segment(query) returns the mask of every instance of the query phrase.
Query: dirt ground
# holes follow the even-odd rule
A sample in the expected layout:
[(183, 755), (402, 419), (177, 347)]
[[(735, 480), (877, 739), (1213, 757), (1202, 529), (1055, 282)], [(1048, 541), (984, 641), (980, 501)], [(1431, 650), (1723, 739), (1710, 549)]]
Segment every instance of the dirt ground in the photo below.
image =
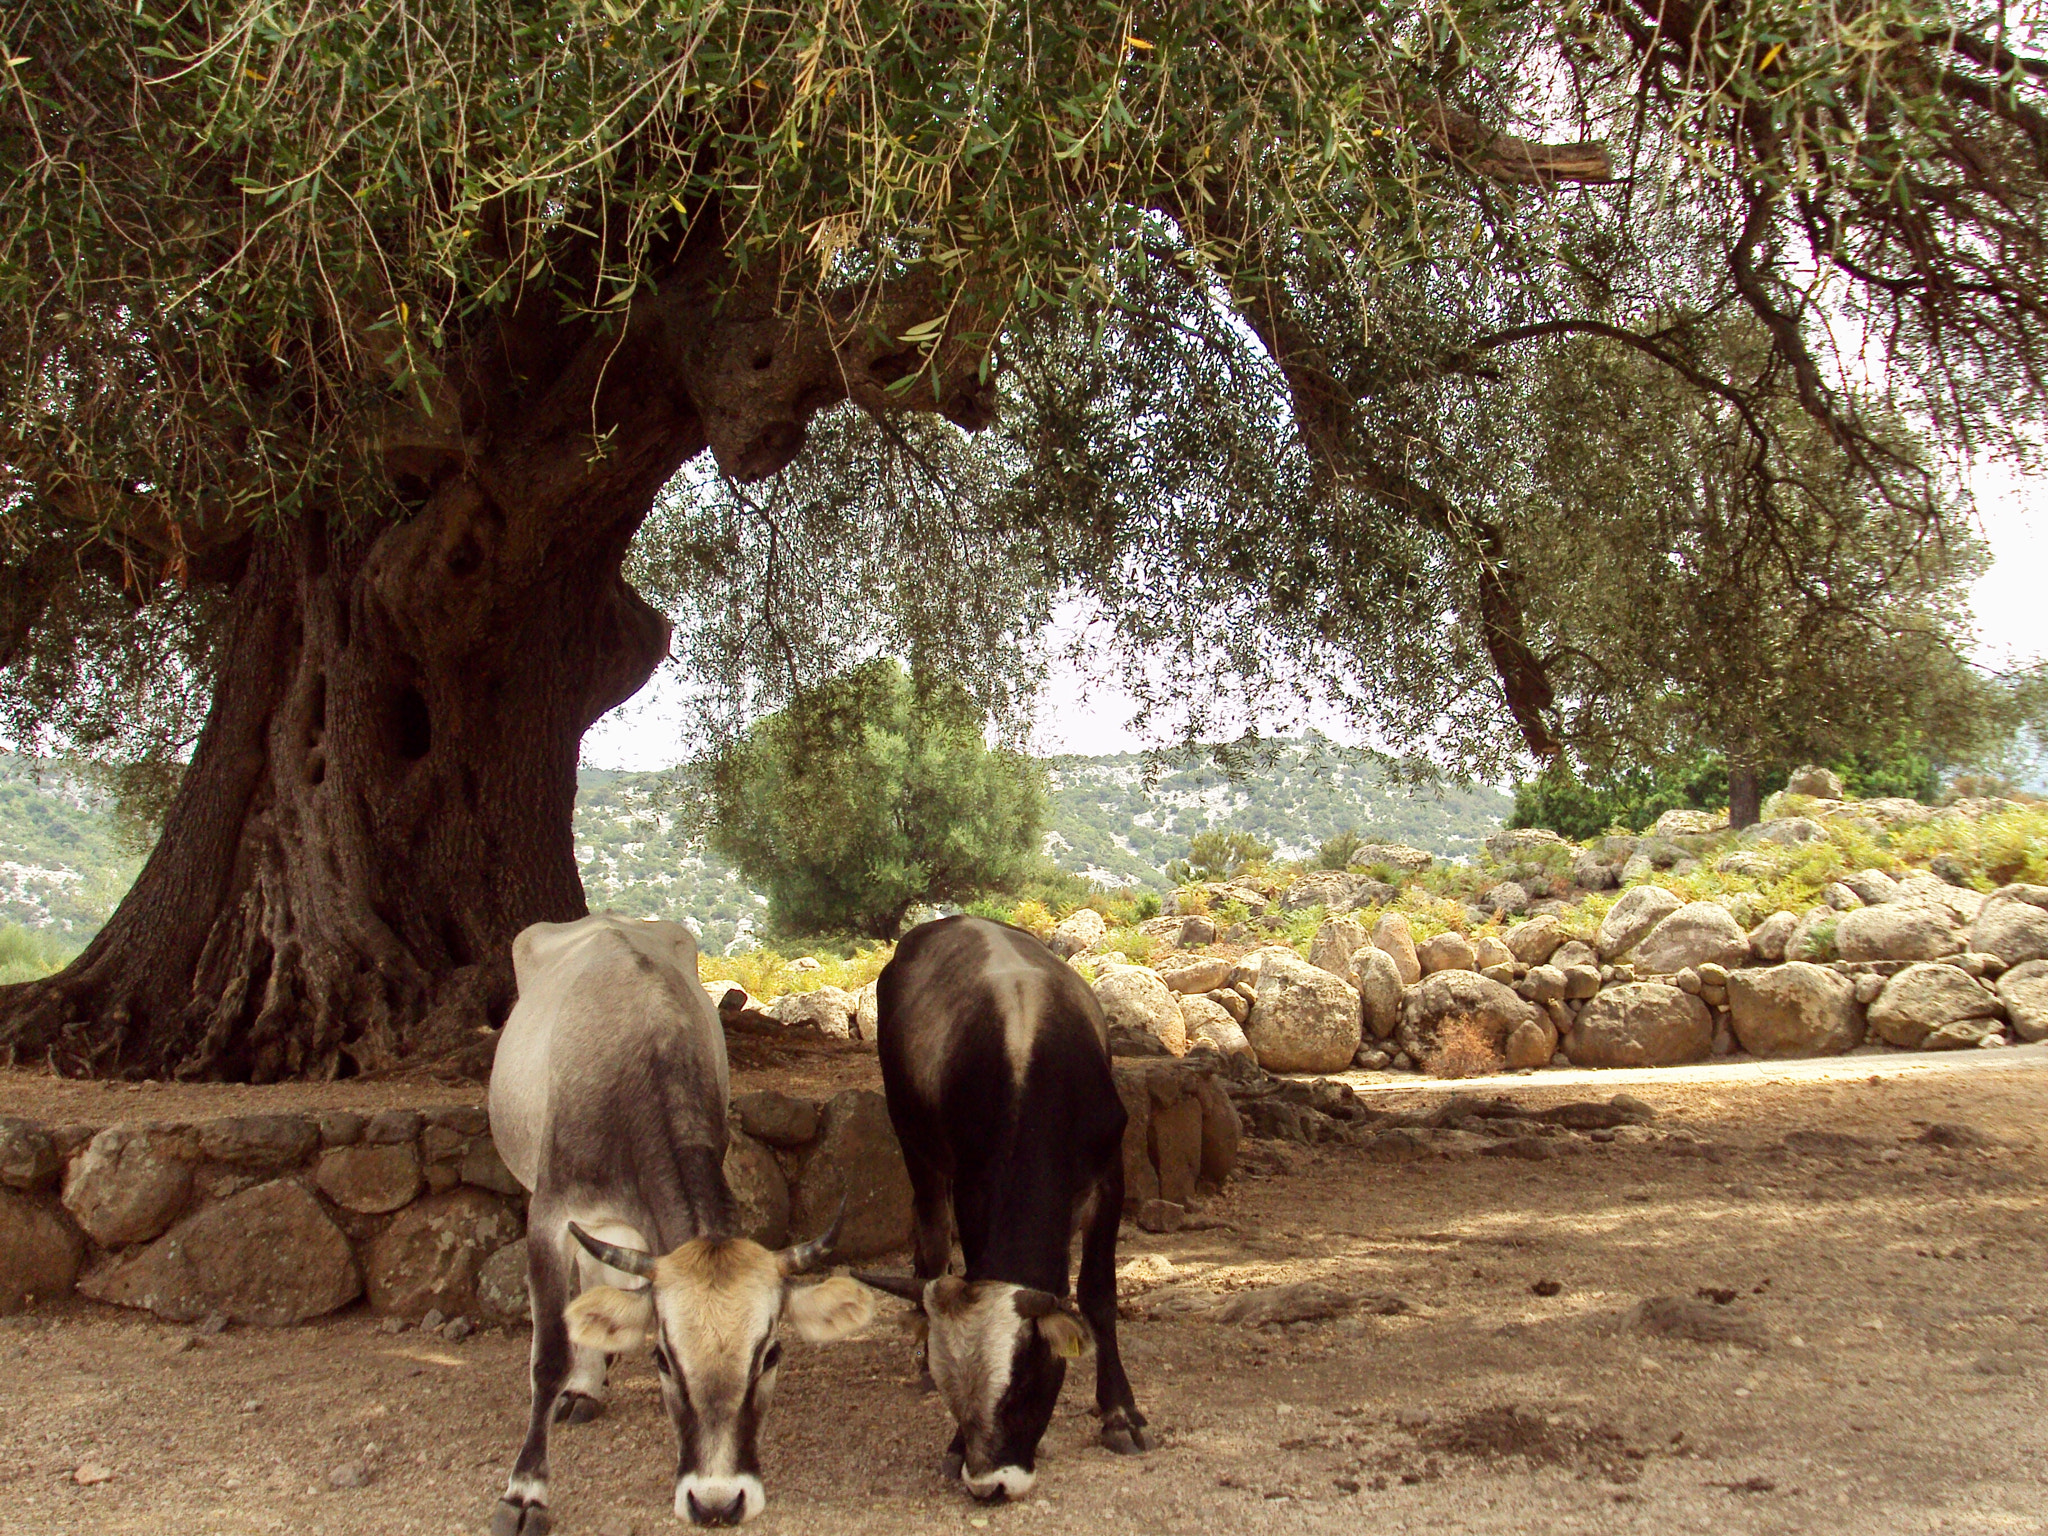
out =
[[(1951, 1073), (1895, 1056), (1863, 1078), (1635, 1081), (1626, 1090), (1656, 1107), (1658, 1140), (1596, 1144), (1579, 1135), (1552, 1161), (1470, 1154), (1383, 1165), (1348, 1147), (1252, 1149), (1245, 1175), (1199, 1211), (1200, 1228), (1158, 1238), (1127, 1228), (1121, 1257), (1166, 1286), (1132, 1298), (1120, 1331), (1137, 1395), (1165, 1443), (1149, 1457), (1118, 1459), (1094, 1446), (1086, 1375), (1070, 1378), (1028, 1501), (981, 1508), (938, 1478), (944, 1409), (916, 1386), (907, 1336), (892, 1321), (828, 1350), (792, 1346), (763, 1444), (769, 1507), (753, 1529), (769, 1536), (976, 1531), (1589, 1533), (2048, 1533), (2048, 1207), (2048, 1065), (2032, 1050)], [(414, 1332), (388, 1337), (360, 1310), (302, 1329), (207, 1336), (76, 1300), (0, 1326), (0, 1528), (16, 1534), (292, 1532), (299, 1536), (482, 1532), (525, 1415), (525, 1330), (488, 1330), (457, 1345)], [(673, 1443), (651, 1370), (637, 1361), (617, 1371), (610, 1416), (558, 1431), (553, 1462), (557, 1531), (622, 1536), (683, 1528), (669, 1511)], [(1359, 1303), (1347, 1316), (1260, 1329), (1174, 1309), (1176, 1298), (1317, 1279)], [(1707, 1345), (1650, 1333), (1632, 1318), (1654, 1296), (1689, 1302), (1748, 1341)], [(1532, 1106), (1595, 1096), (1598, 1088), (1535, 1077), (1499, 1089)], [(1441, 1103), (1442, 1091), (1373, 1092), (1378, 1109)], [(338, 1468), (367, 1475), (364, 1487), (332, 1487)], [(79, 1487), (82, 1462), (112, 1475)]]

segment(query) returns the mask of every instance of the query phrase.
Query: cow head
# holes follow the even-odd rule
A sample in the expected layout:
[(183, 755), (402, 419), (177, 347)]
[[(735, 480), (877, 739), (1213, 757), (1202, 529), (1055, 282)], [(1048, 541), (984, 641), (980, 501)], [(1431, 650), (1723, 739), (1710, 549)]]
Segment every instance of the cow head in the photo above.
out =
[(919, 1303), (926, 1325), (927, 1358), (936, 1387), (960, 1430), (963, 1463), (959, 1471), (969, 1491), (984, 1501), (1023, 1497), (1035, 1482), (1035, 1456), (1062, 1387), (1068, 1360), (1079, 1356), (1093, 1342), (1087, 1326), (1070, 1302), (1039, 1290), (999, 1281), (966, 1281), (950, 1275), (925, 1283), (862, 1275), (865, 1282)]
[(699, 1525), (736, 1525), (756, 1517), (766, 1504), (758, 1463), (758, 1429), (773, 1396), (785, 1328), (810, 1343), (837, 1342), (864, 1327), (873, 1317), (873, 1300), (857, 1283), (842, 1277), (796, 1287), (787, 1282), (822, 1259), (833, 1234), (776, 1253), (745, 1239), (704, 1236), (659, 1257), (597, 1241), (571, 1223), (570, 1230), (587, 1251), (606, 1265), (648, 1280), (647, 1288), (628, 1290), (602, 1285), (585, 1291), (566, 1309), (570, 1335), (577, 1344), (623, 1354), (651, 1340), (663, 1397), (680, 1441), (674, 1511)]

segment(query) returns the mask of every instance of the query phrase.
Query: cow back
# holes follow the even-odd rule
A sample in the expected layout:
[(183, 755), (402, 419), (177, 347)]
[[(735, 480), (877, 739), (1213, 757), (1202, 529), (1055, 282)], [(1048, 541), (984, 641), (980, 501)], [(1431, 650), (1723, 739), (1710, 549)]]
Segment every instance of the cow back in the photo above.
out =
[(729, 1076), (722, 1028), (698, 977), (695, 938), (680, 924), (596, 914), (572, 922), (534, 925), (520, 933), (512, 949), (519, 996), (499, 1040), (489, 1092), (493, 1138), (508, 1169), (530, 1189), (537, 1188), (546, 1160), (569, 1163), (556, 1176), (589, 1181), (601, 1171), (573, 1165), (622, 1157), (639, 1145), (705, 1145), (723, 1156)]

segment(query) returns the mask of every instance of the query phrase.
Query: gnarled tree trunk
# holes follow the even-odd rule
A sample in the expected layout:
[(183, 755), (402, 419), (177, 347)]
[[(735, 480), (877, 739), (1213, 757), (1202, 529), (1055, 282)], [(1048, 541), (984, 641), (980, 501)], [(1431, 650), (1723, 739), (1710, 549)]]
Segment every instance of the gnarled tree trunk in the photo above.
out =
[(510, 571), (493, 558), (491, 534), (508, 521), (476, 495), (456, 495), (366, 541), (331, 536), (318, 519), (254, 548), (233, 597), (212, 710), (157, 847), (123, 905), (72, 968), (11, 998), (8, 1043), (69, 1073), (142, 1072), (255, 1079), (344, 1074), (482, 1044), (512, 1002), (508, 941), (527, 922), (576, 918), (585, 908), (570, 837), (579, 740), (591, 722), (640, 686), (666, 651), (668, 625), (620, 580), (619, 563), (646, 504), (631, 507), (558, 559)]

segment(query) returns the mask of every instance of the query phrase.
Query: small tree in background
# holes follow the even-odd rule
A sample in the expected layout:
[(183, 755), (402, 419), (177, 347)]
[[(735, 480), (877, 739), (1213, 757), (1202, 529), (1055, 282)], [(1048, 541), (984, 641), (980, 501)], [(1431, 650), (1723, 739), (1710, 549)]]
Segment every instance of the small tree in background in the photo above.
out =
[(892, 941), (914, 905), (961, 901), (1018, 882), (1031, 869), (1047, 804), (1041, 770), (1022, 755), (986, 745), (980, 718), (963, 693), (948, 685), (915, 682), (897, 662), (884, 658), (801, 695), (790, 707), (756, 723), (723, 757), (714, 771), (711, 845), (768, 894), (774, 925), (793, 933), (853, 932)]
[(1179, 885), (1199, 881), (1226, 881), (1269, 858), (1274, 848), (1259, 842), (1251, 833), (1227, 829), (1211, 829), (1191, 837), (1188, 857), (1169, 864), (1166, 875), (1172, 884)]
[(1318, 845), (1315, 860), (1317, 867), (1325, 870), (1340, 871), (1347, 869), (1359, 848), (1364, 846), (1365, 840), (1355, 828), (1346, 828)]

